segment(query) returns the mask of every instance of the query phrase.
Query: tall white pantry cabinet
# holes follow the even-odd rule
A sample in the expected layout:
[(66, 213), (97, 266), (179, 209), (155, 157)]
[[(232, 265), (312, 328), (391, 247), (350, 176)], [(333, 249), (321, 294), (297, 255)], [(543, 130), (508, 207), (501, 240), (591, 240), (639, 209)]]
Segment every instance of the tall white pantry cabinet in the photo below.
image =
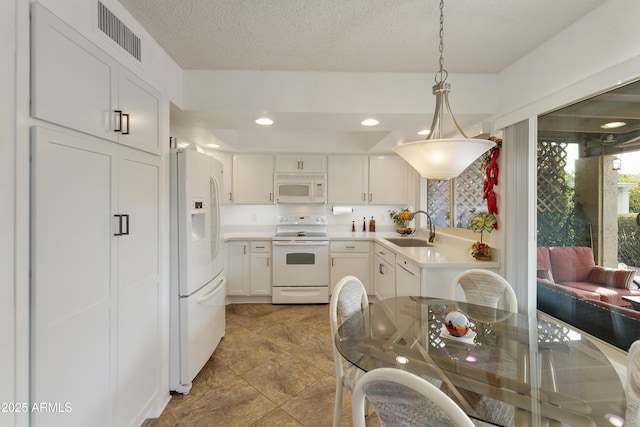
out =
[[(160, 94), (37, 3), (32, 9), (32, 117), (41, 120), (32, 129), (31, 159), (31, 376), (30, 393), (32, 402), (57, 402), (64, 410), (31, 414), (31, 426), (138, 426), (159, 396), (162, 370), (160, 290), (161, 165), (159, 155)], [(125, 111), (126, 123), (116, 110)]]

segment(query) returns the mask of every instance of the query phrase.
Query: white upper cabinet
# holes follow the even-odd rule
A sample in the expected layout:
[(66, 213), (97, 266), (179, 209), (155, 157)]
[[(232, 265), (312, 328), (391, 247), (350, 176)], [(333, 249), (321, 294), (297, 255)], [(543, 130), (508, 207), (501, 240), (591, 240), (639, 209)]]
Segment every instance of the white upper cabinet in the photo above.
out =
[(233, 156), (233, 195), (232, 193), (233, 203), (240, 204), (274, 204), (273, 183), (273, 155), (269, 154), (240, 154)]
[(368, 198), (368, 156), (364, 155), (328, 155), (328, 203), (333, 204), (367, 204)]
[(368, 200), (369, 204), (406, 204), (409, 200), (409, 190), (410, 166), (405, 160), (396, 155), (383, 155), (379, 156), (370, 156), (369, 161), (369, 195)]
[(159, 129), (160, 113), (160, 96), (157, 91), (123, 67), (115, 60), (40, 5), (34, 2), (32, 10), (31, 105), (32, 116), (76, 130), (156, 154), (160, 153)]
[(397, 155), (378, 155), (374, 156), (356, 155), (328, 155), (328, 204), (350, 204), (354, 205), (363, 204), (379, 205), (390, 204), (407, 204), (409, 200), (409, 181), (411, 177), (409, 164)]
[(115, 132), (118, 136), (118, 142), (134, 148), (154, 153), (160, 153), (159, 125), (160, 121), (160, 96), (158, 92), (125, 68), (119, 66), (118, 108), (113, 111), (122, 111), (122, 120), (119, 112), (114, 114), (116, 125), (120, 125), (121, 132)]
[(276, 157), (276, 172), (293, 172), (316, 173), (326, 173), (326, 157), (322, 155), (286, 154), (278, 155)]

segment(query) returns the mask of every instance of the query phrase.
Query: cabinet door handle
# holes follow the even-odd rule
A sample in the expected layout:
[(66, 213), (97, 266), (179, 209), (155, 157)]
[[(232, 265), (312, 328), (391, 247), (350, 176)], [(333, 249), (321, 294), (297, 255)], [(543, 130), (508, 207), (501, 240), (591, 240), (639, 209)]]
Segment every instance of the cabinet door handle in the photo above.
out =
[[(118, 218), (118, 231), (114, 233), (114, 236), (120, 236), (129, 235), (129, 215), (127, 214), (114, 214), (114, 217)], [(124, 218), (125, 222), (123, 224), (123, 220)]]
[(300, 170), (301, 168), (301, 163), (298, 159), (297, 164), (297, 169)]
[(256, 246), (256, 249), (263, 249), (266, 247), (264, 246)]
[(266, 259), (266, 266), (269, 267), (270, 267), (270, 259), (268, 256)]
[(355, 249), (355, 246), (346, 246), (346, 249)]
[(243, 245), (243, 255), (246, 255), (247, 254), (247, 250), (245, 249), (247, 249), (246, 245)]
[(269, 194), (269, 200), (272, 201), (273, 201), (273, 194), (271, 191)]
[(382, 275), (384, 275), (383, 266), (383, 264), (379, 264), (379, 273)]
[(124, 214), (120, 217), (124, 217), (126, 226), (126, 231), (121, 233), (123, 234), (121, 235), (129, 235), (129, 216), (128, 214)]
[(114, 132), (122, 132), (122, 118), (123, 114), (122, 110), (114, 110), (114, 113), (118, 114), (118, 118), (117, 123), (118, 128), (115, 128), (115, 125), (114, 128)]
[(304, 170), (304, 161), (299, 162), (301, 163), (301, 168), (300, 169)]
[(334, 259), (332, 256), (331, 261), (331, 267), (335, 266), (334, 265)]
[(362, 195), (363, 193), (362, 201), (366, 201), (366, 193), (363, 192)]
[(232, 192), (227, 193), (229, 194), (228, 200), (231, 201), (232, 201)]
[[(126, 118), (126, 131), (121, 131), (122, 135), (129, 135), (130, 133), (130, 116), (128, 113), (124, 113), (123, 112), (122, 117)], [(122, 129), (122, 125), (121, 123), (121, 127)]]
[(369, 202), (372, 202), (372, 193), (370, 193), (369, 196)]
[(118, 218), (118, 231), (114, 233), (114, 236), (119, 236), (123, 235), (122, 230), (123, 223), (122, 220), (122, 215), (118, 214), (114, 214), (114, 218)]

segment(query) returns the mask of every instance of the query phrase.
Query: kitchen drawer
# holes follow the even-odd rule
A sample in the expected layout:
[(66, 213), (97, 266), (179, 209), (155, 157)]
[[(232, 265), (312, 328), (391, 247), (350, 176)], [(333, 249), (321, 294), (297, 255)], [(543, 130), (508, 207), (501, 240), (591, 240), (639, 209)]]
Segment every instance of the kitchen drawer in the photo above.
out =
[(252, 241), (251, 244), (251, 252), (271, 252), (271, 241)]
[(330, 246), (331, 252), (369, 252), (370, 248), (368, 241), (331, 241)]
[(384, 247), (383, 246), (376, 243), (375, 246), (375, 254), (383, 259), (387, 262), (392, 265), (395, 265), (395, 253), (391, 250)]

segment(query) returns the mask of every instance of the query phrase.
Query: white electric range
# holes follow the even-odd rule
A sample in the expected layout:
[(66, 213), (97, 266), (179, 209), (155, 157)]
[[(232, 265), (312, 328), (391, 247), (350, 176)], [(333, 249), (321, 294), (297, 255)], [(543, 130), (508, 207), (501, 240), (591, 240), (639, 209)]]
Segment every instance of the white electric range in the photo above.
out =
[(296, 304), (329, 303), (329, 241), (327, 229), (327, 217), (318, 215), (288, 215), (277, 217), (277, 231), (273, 239), (273, 286), (272, 303), (277, 304)]

